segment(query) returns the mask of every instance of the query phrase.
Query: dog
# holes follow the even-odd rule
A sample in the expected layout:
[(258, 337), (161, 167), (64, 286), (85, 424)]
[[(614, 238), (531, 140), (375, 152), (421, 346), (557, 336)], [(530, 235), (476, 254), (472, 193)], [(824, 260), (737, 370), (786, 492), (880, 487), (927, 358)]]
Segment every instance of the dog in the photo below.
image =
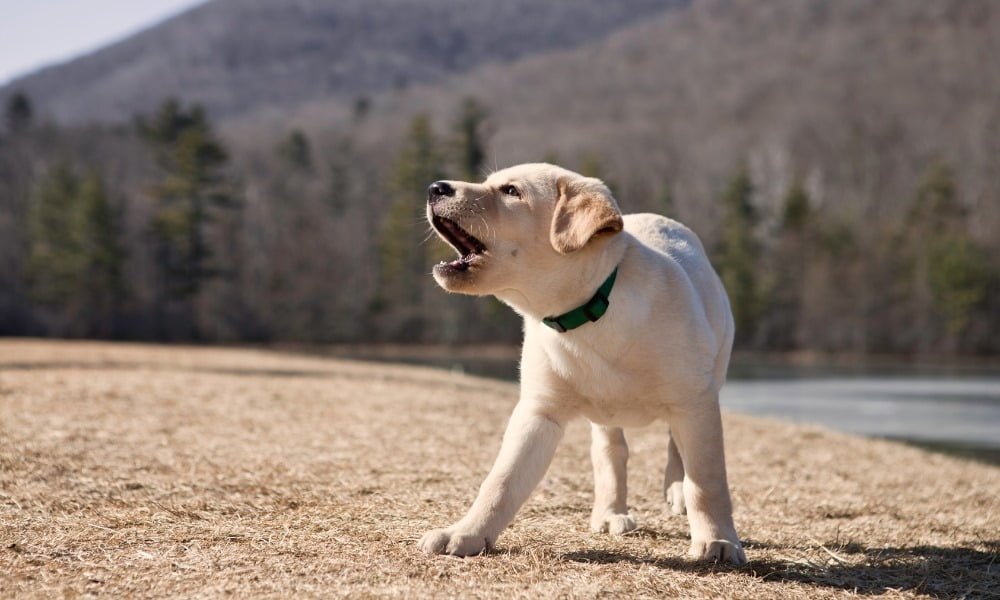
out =
[(637, 527), (626, 503), (628, 449), (622, 427), (645, 425), (661, 418), (670, 424), (664, 494), (673, 514), (687, 514), (691, 531), (690, 557), (739, 564), (747, 562), (734, 526), (726, 470), (718, 394), (726, 376), (735, 326), (728, 297), (696, 234), (678, 222), (656, 214), (623, 214), (605, 183), (550, 164), (524, 164), (493, 173), (482, 183), (439, 181), (429, 185), (426, 215), (437, 234), (460, 254), (457, 259), (438, 263), (432, 276), (445, 291), (474, 295), (495, 295), (525, 319), (519, 399), (508, 424), (497, 459), (467, 514), (452, 526), (427, 532), (418, 543), (426, 554), (477, 555), (490, 550), (546, 472), (568, 421), (581, 415), (591, 422), (595, 498), (590, 523), (592, 531), (622, 534)]

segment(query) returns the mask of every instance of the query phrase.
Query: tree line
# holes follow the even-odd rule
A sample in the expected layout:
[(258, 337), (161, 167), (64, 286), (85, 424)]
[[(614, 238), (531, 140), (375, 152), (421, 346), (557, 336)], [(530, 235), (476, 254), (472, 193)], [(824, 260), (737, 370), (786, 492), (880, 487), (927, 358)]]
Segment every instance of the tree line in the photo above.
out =
[[(517, 342), (521, 334), (518, 319), (494, 300), (447, 295), (433, 284), (429, 267), (452, 252), (433, 236), (423, 216), (424, 188), (439, 178), (481, 180), (486, 174), (492, 124), (488, 109), (471, 97), (457, 103), (446, 123), (419, 113), (385, 145), (372, 146), (361, 133), (370, 117), (363, 101), (357, 102), (351, 124), (322, 135), (292, 127), (267, 146), (229, 143), (200, 108), (169, 99), (126, 126), (58, 127), (35, 118), (29, 98), (21, 94), (8, 101), (0, 144), (0, 334), (155, 340), (438, 343)], [(729, 292), (737, 325), (737, 346), (750, 349), (963, 354), (1000, 352), (1000, 269), (997, 258), (969, 232), (975, 217), (947, 160), (931, 160), (892, 219), (848, 220), (816, 200), (808, 178), (800, 176), (788, 183), (777, 206), (760, 202), (758, 188), (775, 184), (757, 177), (746, 164), (735, 164), (711, 197), (698, 199), (714, 217), (703, 230), (695, 223)], [(625, 174), (609, 172), (597, 146), (570, 157), (563, 165), (605, 179), (614, 191), (640, 187)], [(627, 211), (650, 210), (679, 217), (671, 183), (666, 177), (657, 191), (641, 199), (621, 198)], [(536, 159), (561, 160), (551, 153)]]

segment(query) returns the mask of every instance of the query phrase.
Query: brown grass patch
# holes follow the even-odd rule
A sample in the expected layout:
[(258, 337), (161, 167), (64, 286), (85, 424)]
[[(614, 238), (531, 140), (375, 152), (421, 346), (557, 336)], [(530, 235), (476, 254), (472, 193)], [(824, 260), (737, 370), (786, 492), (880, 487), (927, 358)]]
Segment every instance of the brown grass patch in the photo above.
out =
[(585, 597), (824, 598), (878, 595), (889, 597), (996, 597), (1000, 592), (997, 559), (1000, 548), (1000, 469), (904, 446), (734, 415), (725, 420), (737, 525), (748, 547), (749, 567), (734, 570), (685, 560), (687, 522), (664, 514), (659, 482), (665, 453), (661, 426), (631, 432), (630, 502), (642, 528), (620, 539), (587, 532), (591, 485), (586, 427), (572, 426), (544, 482), (490, 555), (466, 560), (420, 555), (413, 543), (426, 528), (448, 524), (466, 509), (491, 462), (517, 391), (513, 385), (431, 370), (239, 350), (2, 340), (0, 360), (0, 597), (119, 596)]

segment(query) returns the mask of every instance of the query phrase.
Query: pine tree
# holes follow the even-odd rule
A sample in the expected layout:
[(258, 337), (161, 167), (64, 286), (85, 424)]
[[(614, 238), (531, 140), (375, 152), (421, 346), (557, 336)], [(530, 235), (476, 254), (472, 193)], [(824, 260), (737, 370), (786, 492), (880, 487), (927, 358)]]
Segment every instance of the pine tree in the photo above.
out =
[[(423, 299), (422, 291), (429, 268), (428, 253), (423, 242), (427, 230), (422, 218), (424, 191), (430, 183), (443, 178), (443, 163), (429, 119), (426, 115), (417, 115), (412, 121), (403, 147), (396, 160), (388, 187), (392, 200), (381, 229), (380, 240), (381, 275), (379, 297), (375, 304), (384, 309), (420, 310)], [(423, 335), (423, 321), (418, 315), (414, 318), (404, 318), (403, 326), (407, 331), (400, 333), (413, 339)]]
[(31, 294), (36, 301), (44, 305), (59, 306), (67, 304), (77, 291), (82, 266), (81, 239), (79, 212), (76, 207), (81, 181), (68, 165), (60, 162), (42, 177), (30, 203), (28, 219), (30, 242), (27, 273)]
[(326, 203), (334, 216), (339, 217), (345, 213), (355, 197), (355, 162), (358, 158), (355, 153), (352, 140), (347, 137), (338, 142), (328, 167)]
[[(174, 100), (167, 100), (150, 122), (140, 118), (138, 125), (140, 133), (155, 150), (164, 177), (151, 191), (155, 204), (155, 211), (150, 226), (156, 245), (155, 256), (161, 284), (157, 310), (161, 327), (169, 326), (164, 321), (167, 303), (175, 303), (181, 312), (179, 325), (189, 328), (187, 335), (198, 336), (198, 321), (195, 309), (196, 300), (206, 282), (228, 271), (219, 261), (213, 262), (214, 248), (213, 229), (223, 217), (225, 210), (238, 207), (225, 171), (229, 159), (226, 149), (216, 136), (202, 109), (196, 105), (186, 110)], [(176, 327), (171, 326), (171, 334), (177, 334)]]
[(455, 132), (453, 143), (453, 151), (458, 169), (459, 176), (466, 181), (476, 181), (482, 179), (482, 168), (486, 157), (484, 125), (489, 113), (473, 98), (466, 98), (462, 103), (459, 114), (454, 126)]
[(909, 215), (910, 226), (927, 233), (939, 234), (961, 228), (966, 214), (965, 209), (958, 200), (957, 184), (952, 169), (945, 163), (936, 160), (928, 169), (916, 193), (916, 197)]
[[(917, 319), (923, 329), (937, 329), (954, 349), (962, 345), (977, 314), (985, 318), (987, 293), (994, 276), (985, 252), (971, 239), (966, 222), (967, 210), (960, 201), (958, 186), (952, 169), (942, 161), (931, 164), (917, 190), (907, 224), (905, 250), (911, 254), (911, 276), (912, 296), (916, 301)], [(936, 336), (932, 330), (923, 333), (924, 350), (929, 350)], [(937, 320), (938, 327), (931, 326)]]
[(22, 92), (17, 92), (10, 97), (7, 103), (5, 116), (8, 132), (16, 134), (22, 132), (30, 128), (33, 122), (34, 112), (30, 98)]
[(724, 212), (722, 237), (718, 252), (718, 269), (731, 301), (738, 337), (746, 343), (754, 338), (758, 313), (758, 290), (756, 270), (759, 251), (754, 232), (757, 222), (757, 215), (752, 203), (753, 187), (747, 170), (744, 165), (731, 179), (722, 198)]
[(311, 145), (307, 137), (301, 130), (294, 129), (281, 141), (276, 150), (279, 157), (289, 166), (297, 171), (307, 173), (313, 171), (313, 162)]
[(113, 335), (115, 314), (123, 292), (122, 269), (124, 258), (115, 214), (100, 176), (93, 172), (81, 180), (66, 164), (59, 164), (44, 176), (32, 203), (29, 217), (30, 239), (30, 254), (28, 270), (30, 288), (35, 299), (53, 314), (62, 317), (61, 333), (107, 336)]
[(928, 278), (935, 309), (944, 320), (947, 333), (952, 336), (962, 336), (973, 321), (978, 309), (985, 309), (985, 302), (991, 278), (990, 263), (984, 251), (969, 238), (946, 238), (942, 237), (931, 242), (928, 248)]
[(169, 100), (164, 104), (151, 125), (144, 129), (145, 138), (157, 149), (160, 164), (166, 175), (153, 191), (157, 210), (152, 222), (152, 228), (159, 244), (158, 257), (170, 298), (185, 298), (197, 294), (203, 282), (213, 274), (209, 264), (211, 250), (206, 241), (206, 230), (216, 209), (231, 206), (232, 202), (222, 171), (227, 162), (227, 152), (215, 136), (201, 109), (197, 106), (186, 112), (175, 101)]
[(204, 127), (205, 116), (202, 109), (196, 105), (186, 112), (176, 99), (171, 98), (164, 101), (152, 119), (140, 115), (136, 120), (136, 128), (139, 134), (145, 139), (156, 149), (161, 163), (169, 162), (171, 149), (183, 132), (188, 129)]
[(763, 273), (757, 277), (756, 292), (758, 340), (770, 348), (785, 350), (793, 349), (798, 341), (802, 310), (803, 282), (810, 257), (810, 242), (807, 238), (812, 219), (809, 195), (801, 178), (796, 177), (785, 193), (780, 209), (778, 228), (773, 237), (769, 251), (760, 258), (766, 267)]
[[(488, 111), (475, 98), (466, 98), (462, 103), (458, 117), (455, 122), (452, 146), (453, 160), (460, 178), (469, 181), (481, 181), (486, 174), (485, 166)], [(466, 298), (455, 296), (446, 296), (441, 298), (434, 313), (443, 341), (450, 343), (457, 342), (463, 331), (462, 323), (479, 322), (483, 329), (499, 331), (517, 329), (510, 326), (512, 316), (508, 308), (497, 300), (476, 302)], [(454, 258), (452, 250), (442, 243), (434, 243), (429, 250), (428, 263)]]
[(810, 199), (802, 178), (796, 177), (784, 196), (780, 226), (783, 232), (802, 232), (808, 223), (811, 215)]
[(355, 98), (352, 109), (352, 115), (354, 123), (359, 123), (365, 120), (371, 110), (372, 102), (368, 96), (360, 96)]
[(80, 185), (78, 200), (81, 224), (84, 234), (81, 241), (82, 265), (81, 291), (86, 312), (89, 316), (90, 329), (86, 334), (106, 337), (114, 334), (114, 323), (124, 292), (123, 270), (125, 255), (120, 238), (118, 216), (110, 201), (105, 185), (98, 173), (90, 173)]

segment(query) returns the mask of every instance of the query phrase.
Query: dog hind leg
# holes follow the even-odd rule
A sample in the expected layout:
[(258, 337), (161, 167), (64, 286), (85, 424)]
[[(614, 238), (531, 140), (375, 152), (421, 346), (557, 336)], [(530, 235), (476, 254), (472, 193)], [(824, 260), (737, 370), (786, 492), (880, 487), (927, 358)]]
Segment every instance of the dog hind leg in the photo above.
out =
[(684, 467), (682, 459), (672, 434), (668, 428), (668, 453), (665, 471), (663, 488), (665, 501), (674, 515), (683, 515), (687, 512), (683, 491)]
[(591, 521), (591, 530), (598, 533), (603, 532), (619, 535), (635, 529), (636, 523), (633, 517), (628, 513), (627, 502), (627, 471), (628, 449), (623, 429), (615, 427), (607, 427), (592, 423), (591, 428), (592, 439), (591, 452), (594, 473), (595, 495)]
[(727, 481), (721, 416), (717, 395), (705, 398), (699, 408), (671, 416), (671, 427), (685, 470), (683, 489), (691, 534), (690, 556), (697, 558), (742, 565), (746, 562), (745, 555), (735, 530), (732, 517), (732, 507)]

